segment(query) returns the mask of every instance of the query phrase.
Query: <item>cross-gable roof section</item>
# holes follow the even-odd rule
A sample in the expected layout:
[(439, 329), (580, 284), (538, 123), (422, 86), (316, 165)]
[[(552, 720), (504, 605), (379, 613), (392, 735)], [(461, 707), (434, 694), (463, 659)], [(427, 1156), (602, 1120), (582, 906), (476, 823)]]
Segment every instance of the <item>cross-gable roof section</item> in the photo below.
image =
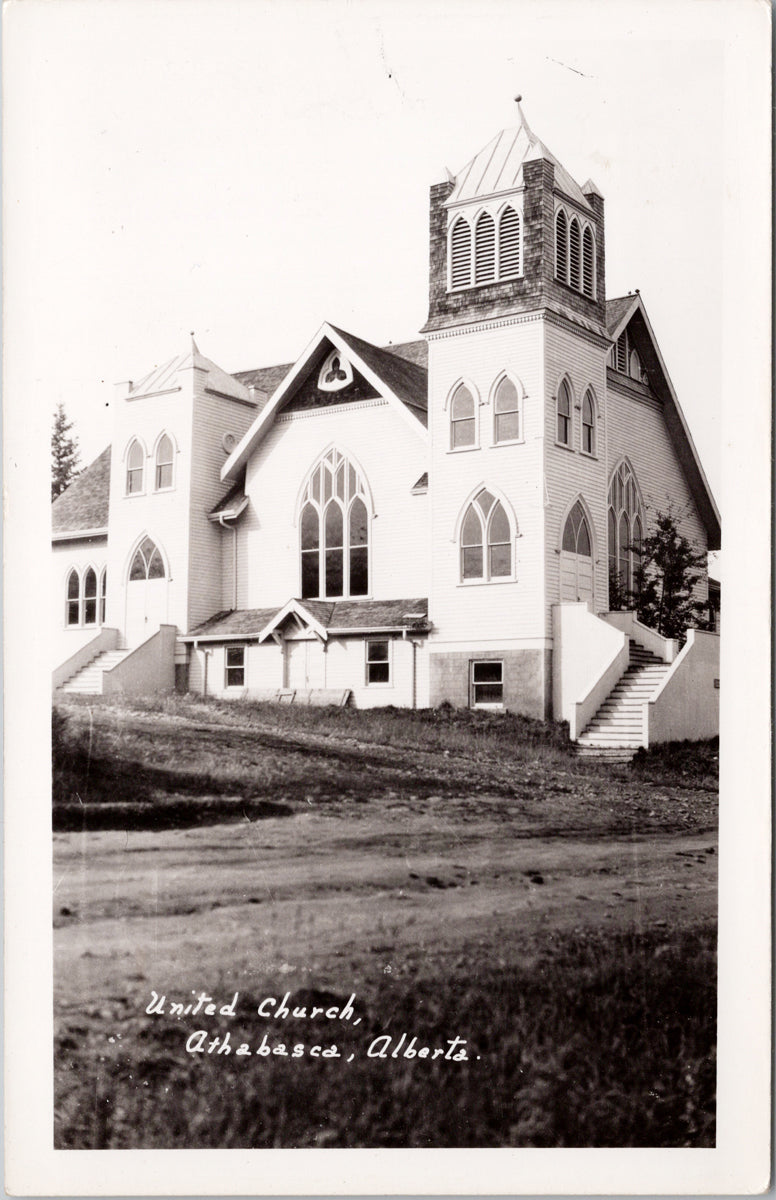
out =
[(709, 551), (720, 549), (721, 529), (720, 515), (712, 494), (691, 435), (640, 294), (607, 300), (606, 308), (607, 330), (613, 341), (617, 340), (625, 329), (633, 323), (634, 328), (646, 342), (650, 387), (663, 403), (663, 414), (677, 454), (699, 513), (706, 527)]
[(77, 534), (86, 535), (106, 532), (108, 523), (111, 454), (110, 445), (88, 466), (52, 504), (52, 529), (54, 538), (64, 538)]
[(224, 611), (216, 614), (183, 637), (187, 641), (212, 641), (255, 638), (266, 641), (290, 620), (325, 641), (331, 635), (358, 635), (374, 633), (427, 632), (429, 628), (428, 615), (428, 598), (389, 600), (301, 600), (294, 597), (279, 609), (243, 610)]
[[(395, 411), (425, 440), (427, 420), (427, 371), (416, 362), (390, 350), (383, 350), (325, 322), (318, 332), (276, 387), (273, 394), (224, 465), (221, 472), (222, 480), (236, 482), (247, 460), (266, 435), (278, 414), (307, 376), (320, 355), (321, 347), (327, 342), (340, 351), (375, 389), (394, 406)], [(250, 373), (244, 372), (240, 376), (244, 378)]]

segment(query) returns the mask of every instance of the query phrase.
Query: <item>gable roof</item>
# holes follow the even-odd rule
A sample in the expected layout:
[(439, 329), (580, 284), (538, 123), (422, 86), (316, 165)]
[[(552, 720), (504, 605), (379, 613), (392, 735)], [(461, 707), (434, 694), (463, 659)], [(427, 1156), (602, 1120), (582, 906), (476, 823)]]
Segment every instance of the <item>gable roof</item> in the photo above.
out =
[(591, 205), (576, 182), (549, 149), (532, 133), (518, 102), (519, 126), (501, 131), (457, 173), (452, 191), (446, 202), (447, 208), (478, 198), (515, 190), (523, 185), (523, 162), (541, 159), (549, 160), (555, 168), (555, 187), (586, 212), (592, 212)]
[(427, 423), (427, 371), (412, 359), (378, 347), (325, 322), (276, 388), (268, 403), (264, 406), (223, 467), (221, 473), (222, 480), (236, 482), (247, 460), (271, 427), (275, 417), (310, 370), (323, 344), (327, 342), (346, 355), (369, 383), (394, 406), (395, 410), (423, 437)]
[(649, 371), (650, 386), (663, 403), (664, 418), (696, 506), (706, 528), (709, 550), (720, 549), (721, 519), (688, 427), (640, 295), (636, 294), (607, 301), (606, 316), (608, 335), (615, 341), (634, 318), (642, 327), (642, 335), (647, 337), (653, 365)]
[(52, 529), (54, 538), (78, 532), (95, 531), (107, 532), (108, 522), (111, 451), (110, 445), (52, 502)]

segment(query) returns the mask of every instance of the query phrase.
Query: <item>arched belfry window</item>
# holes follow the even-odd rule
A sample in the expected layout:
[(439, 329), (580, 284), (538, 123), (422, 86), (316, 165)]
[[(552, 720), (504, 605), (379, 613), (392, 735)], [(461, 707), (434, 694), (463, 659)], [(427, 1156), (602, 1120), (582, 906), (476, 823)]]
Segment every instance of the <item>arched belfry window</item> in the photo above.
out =
[(555, 273), (557, 278), (563, 282), (568, 282), (568, 231), (566, 215), (563, 209), (559, 209), (555, 220)]
[(487, 581), (504, 578), (511, 578), (513, 573), (513, 537), (509, 518), (501, 502), (484, 487), (468, 505), (460, 527), (460, 576), (462, 581)]
[(627, 461), (623, 461), (614, 473), (609, 487), (608, 532), (608, 548), (610, 581), (615, 582), (624, 593), (631, 593), (636, 589), (644, 526), (643, 509), (635, 476)]
[(479, 284), (493, 281), (495, 277), (496, 257), (495, 224), (492, 216), (488, 213), (482, 213), (477, 221), (475, 236), (475, 283)]
[(303, 491), (300, 516), (301, 587), (303, 598), (365, 596), (369, 594), (369, 536), (370, 524), (367, 504), (368, 494), (360, 472), (339, 450), (331, 449), (316, 466), (309, 476)]
[(594, 236), (590, 225), (585, 227), (583, 238), (583, 293), (591, 299), (595, 299), (595, 247)]
[(130, 495), (142, 493), (144, 485), (144, 476), (145, 454), (143, 446), (138, 440), (134, 440), (129, 449), (127, 456), (126, 495)]
[(135, 553), (130, 567), (129, 578), (130, 582), (166, 578), (166, 569), (160, 551), (150, 537), (145, 537)]
[(580, 226), (577, 218), (573, 217), (569, 226), (569, 285), (577, 291), (581, 290), (581, 235)]
[(171, 438), (165, 433), (159, 440), (156, 451), (155, 468), (155, 490), (164, 490), (172, 487), (173, 481), (173, 444)]
[(502, 280), (517, 277), (521, 272), (520, 217), (516, 210), (509, 206), (502, 212), (499, 223), (499, 248), (498, 277)]
[(472, 284), (472, 242), (471, 229), (467, 221), (463, 217), (459, 217), (453, 225), (450, 242), (450, 283), (452, 288), (467, 287)]

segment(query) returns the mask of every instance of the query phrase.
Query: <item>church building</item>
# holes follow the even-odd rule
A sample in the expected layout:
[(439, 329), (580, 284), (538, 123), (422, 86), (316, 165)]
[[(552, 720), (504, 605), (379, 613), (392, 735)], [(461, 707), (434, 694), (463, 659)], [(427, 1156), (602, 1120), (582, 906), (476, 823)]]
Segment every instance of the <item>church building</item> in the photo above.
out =
[[(718, 636), (692, 629), (681, 649), (624, 611), (610, 611), (610, 578), (630, 589), (641, 544), (656, 514), (670, 507), (698, 551), (720, 548), (720, 518), (639, 293), (606, 299), (604, 199), (591, 179), (580, 186), (529, 127), (518, 103), (518, 125), (497, 134), (459, 173), (429, 190), (429, 314), (418, 341), (380, 347), (324, 321), (296, 362), (229, 375), (192, 345), (139, 380), (117, 384), (112, 445), (53, 503), (55, 690), (134, 695), (176, 689), (222, 697), (421, 707), (446, 702), (568, 721), (572, 737), (592, 747), (633, 746), (716, 733), (719, 691)], [(698, 599), (707, 599), (706, 578), (697, 585)]]

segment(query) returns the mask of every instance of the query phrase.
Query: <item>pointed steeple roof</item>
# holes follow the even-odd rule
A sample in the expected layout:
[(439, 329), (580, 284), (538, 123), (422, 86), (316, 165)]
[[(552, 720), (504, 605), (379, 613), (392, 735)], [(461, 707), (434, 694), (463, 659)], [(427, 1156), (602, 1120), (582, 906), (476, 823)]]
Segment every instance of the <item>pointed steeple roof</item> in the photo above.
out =
[(519, 124), (499, 133), (468, 163), (456, 175), (453, 189), (446, 203), (451, 206), (503, 192), (511, 191), (523, 185), (523, 162), (546, 159), (555, 166), (555, 186), (582, 209), (591, 213), (591, 207), (581, 188), (547, 147), (533, 132), (527, 122), (520, 102), (522, 98), (517, 96)]

